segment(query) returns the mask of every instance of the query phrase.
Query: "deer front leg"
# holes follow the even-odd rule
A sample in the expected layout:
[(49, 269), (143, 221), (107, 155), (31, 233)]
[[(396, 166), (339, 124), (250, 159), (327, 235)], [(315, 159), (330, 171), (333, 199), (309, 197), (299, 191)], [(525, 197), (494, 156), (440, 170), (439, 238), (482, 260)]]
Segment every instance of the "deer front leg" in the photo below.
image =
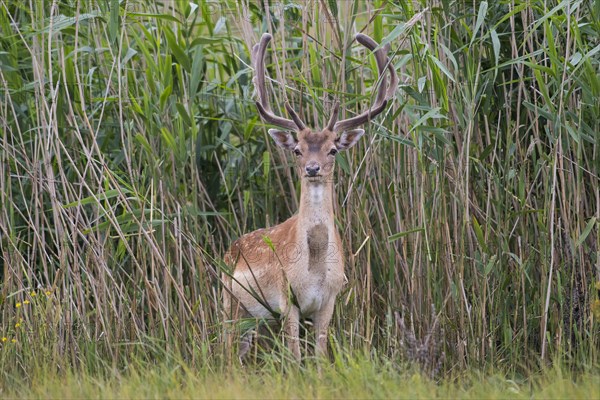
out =
[(298, 307), (294, 305), (290, 305), (285, 319), (284, 326), (287, 336), (288, 343), (288, 347), (297, 361), (301, 360), (300, 344), (299, 337), (299, 328), (300, 312)]
[(316, 341), (315, 348), (315, 354), (318, 358), (327, 357), (328, 351), (328, 329), (333, 313), (335, 301), (335, 296), (318, 312), (315, 314), (314, 321), (314, 325)]

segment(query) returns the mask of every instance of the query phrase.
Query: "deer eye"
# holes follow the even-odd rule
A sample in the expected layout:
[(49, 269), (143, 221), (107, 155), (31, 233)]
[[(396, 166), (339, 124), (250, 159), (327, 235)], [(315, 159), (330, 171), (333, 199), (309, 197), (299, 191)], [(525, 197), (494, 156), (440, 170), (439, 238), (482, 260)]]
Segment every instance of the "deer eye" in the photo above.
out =
[(296, 156), (300, 156), (302, 155), (301, 151), (297, 148), (296, 147), (293, 151)]
[(330, 155), (335, 156), (338, 152), (339, 151), (335, 148), (333, 148), (329, 151), (328, 155)]

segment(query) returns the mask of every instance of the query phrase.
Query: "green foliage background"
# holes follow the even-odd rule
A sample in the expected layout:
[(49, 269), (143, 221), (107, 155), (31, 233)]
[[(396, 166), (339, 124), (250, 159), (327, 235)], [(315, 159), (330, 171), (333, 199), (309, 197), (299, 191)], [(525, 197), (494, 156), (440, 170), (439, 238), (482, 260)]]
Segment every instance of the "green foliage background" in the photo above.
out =
[(374, 59), (352, 40), (359, 31), (391, 45), (390, 54), (401, 81), (394, 104), (367, 128), (367, 137), (353, 150), (338, 157), (336, 216), (346, 249), (348, 284), (339, 298), (330, 335), (334, 351), (397, 363), (406, 361), (395, 312), (420, 339), (434, 323), (443, 328), (444, 371), (492, 367), (507, 371), (536, 370), (544, 361), (557, 360), (575, 369), (597, 367), (600, 340), (597, 305), (600, 276), (600, 156), (599, 1), (381, 1), (301, 2), (75, 1), (0, 1), (0, 334), (8, 339), (0, 350), (0, 372), (6, 380), (25, 373), (32, 364), (102, 371), (107, 367), (123, 367), (133, 360), (156, 360), (176, 356), (194, 365), (224, 366), (219, 284), (220, 258), (232, 240), (245, 232), (281, 222), (296, 211), (299, 189), (289, 156), (275, 148), (255, 110), (249, 49), (267, 30), (275, 36), (267, 60), (275, 108), (284, 115), (283, 100), (288, 98), (311, 126), (323, 126), (333, 100), (340, 98), (344, 115), (351, 116), (367, 107), (375, 82)]

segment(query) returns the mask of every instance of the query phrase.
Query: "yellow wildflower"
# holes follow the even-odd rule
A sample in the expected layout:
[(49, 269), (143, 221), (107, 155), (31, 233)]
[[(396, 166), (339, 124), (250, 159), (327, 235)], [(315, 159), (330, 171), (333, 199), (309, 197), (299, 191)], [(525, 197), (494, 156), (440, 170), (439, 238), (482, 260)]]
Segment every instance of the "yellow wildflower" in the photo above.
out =
[(37, 294), (33, 291), (31, 291), (30, 294), (31, 297), (35, 297), (36, 295)]
[(13, 338), (11, 341), (12, 343), (16, 343), (17, 341), (17, 340)]
[(16, 304), (16, 308), (19, 308), (23, 305), (19, 302), (17, 303)]
[(30, 304), (30, 301), (28, 300), (26, 300), (23, 302), (25, 305)]
[(49, 290), (48, 290), (45, 292), (46, 296), (50, 296), (51, 295), (51, 291)]
[(15, 328), (19, 328), (21, 325), (21, 323), (19, 322), (15, 324)]
[(596, 299), (593, 303), (592, 301), (591, 309), (592, 313), (595, 317), (595, 318), (600, 319), (600, 299)]
[(7, 342), (8, 340), (8, 338), (6, 337), (2, 337), (2, 342)]
[(596, 290), (600, 290), (600, 280), (595, 283), (595, 288)]

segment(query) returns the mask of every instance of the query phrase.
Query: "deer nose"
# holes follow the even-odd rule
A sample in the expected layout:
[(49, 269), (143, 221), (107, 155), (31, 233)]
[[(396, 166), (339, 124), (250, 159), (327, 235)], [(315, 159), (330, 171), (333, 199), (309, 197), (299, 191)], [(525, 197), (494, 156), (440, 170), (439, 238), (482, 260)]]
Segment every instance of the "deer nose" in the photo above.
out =
[(305, 169), (307, 174), (309, 177), (313, 177), (317, 175), (320, 170), (320, 166), (317, 164), (309, 164), (311, 165), (307, 165)]

